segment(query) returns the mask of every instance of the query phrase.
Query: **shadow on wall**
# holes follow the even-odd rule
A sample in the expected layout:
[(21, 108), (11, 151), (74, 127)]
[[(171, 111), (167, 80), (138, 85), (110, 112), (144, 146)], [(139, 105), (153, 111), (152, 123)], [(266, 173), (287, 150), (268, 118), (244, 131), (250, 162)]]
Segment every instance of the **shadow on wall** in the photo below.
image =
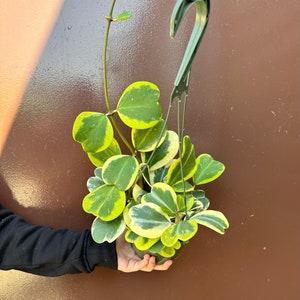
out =
[(69, 227), (77, 231), (90, 226), (91, 220), (81, 209), (81, 201), (87, 191), (86, 184), (86, 179), (93, 174), (93, 167), (86, 157), (81, 148), (72, 138), (72, 128), (74, 119), (80, 111), (92, 109), (96, 97), (85, 82), (68, 83), (68, 89), (64, 86), (52, 86), (42, 85), (35, 81), (35, 75), (28, 86), (0, 160), (0, 167), (2, 178), (0, 183), (2, 203), (34, 224), (43, 224), (55, 227)]

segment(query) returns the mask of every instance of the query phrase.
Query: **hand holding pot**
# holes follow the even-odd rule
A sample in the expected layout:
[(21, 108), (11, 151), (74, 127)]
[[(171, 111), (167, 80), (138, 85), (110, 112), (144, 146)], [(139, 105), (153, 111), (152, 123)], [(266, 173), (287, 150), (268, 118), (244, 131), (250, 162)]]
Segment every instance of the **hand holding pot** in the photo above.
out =
[(171, 265), (172, 265), (173, 261), (169, 260), (160, 265), (156, 265), (155, 257), (148, 254), (145, 255), (143, 259), (139, 258), (134, 251), (131, 245), (125, 241), (123, 234), (116, 241), (116, 248), (118, 259), (118, 270), (128, 273), (132, 272), (141, 271), (150, 272), (154, 270), (159, 270), (161, 271), (168, 270)]

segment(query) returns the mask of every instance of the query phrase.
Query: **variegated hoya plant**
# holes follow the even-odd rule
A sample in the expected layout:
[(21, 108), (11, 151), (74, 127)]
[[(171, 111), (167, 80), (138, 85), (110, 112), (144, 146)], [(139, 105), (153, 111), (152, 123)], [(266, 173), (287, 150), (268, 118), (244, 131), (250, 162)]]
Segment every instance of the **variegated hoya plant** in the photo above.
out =
[[(168, 114), (164, 120), (162, 107), (159, 102), (160, 94), (159, 88), (153, 83), (145, 81), (140, 81), (130, 84), (121, 95), (116, 107), (112, 109), (108, 97), (106, 66), (106, 57), (108, 33), (111, 22), (128, 19), (132, 14), (127, 11), (112, 19), (114, 0), (109, 14), (106, 18), (108, 22), (103, 53), (104, 85), (107, 112), (83, 112), (78, 115), (74, 123), (72, 132), (74, 140), (80, 143), (91, 162), (96, 167), (93, 177), (88, 178), (87, 185), (89, 193), (84, 197), (82, 205), (84, 211), (95, 216), (91, 229), (93, 239), (98, 243), (115, 241), (124, 231), (126, 241), (132, 243), (137, 252), (142, 255), (145, 251), (160, 258), (171, 258), (176, 254), (183, 244), (187, 243), (198, 231), (199, 226), (205, 226), (221, 234), (230, 226), (225, 216), (219, 211), (208, 209), (210, 203), (204, 192), (199, 186), (211, 182), (220, 176), (225, 168), (224, 164), (216, 160), (209, 154), (196, 155), (193, 143), (188, 135), (182, 135), (167, 128)], [(131, 131), (131, 141), (127, 141), (116, 121), (118, 117)], [(128, 153), (122, 153), (120, 143), (124, 143), (128, 149)]]

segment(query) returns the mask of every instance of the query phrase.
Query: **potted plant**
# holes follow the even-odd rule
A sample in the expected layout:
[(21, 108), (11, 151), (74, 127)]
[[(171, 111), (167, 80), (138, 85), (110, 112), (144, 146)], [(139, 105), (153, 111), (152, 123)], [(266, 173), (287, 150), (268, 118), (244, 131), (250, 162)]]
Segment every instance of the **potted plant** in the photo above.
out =
[[(91, 228), (92, 238), (98, 243), (115, 241), (125, 230), (125, 238), (127, 242), (132, 243), (138, 254), (142, 255), (146, 252), (156, 256), (159, 263), (166, 259), (173, 258), (181, 247), (195, 235), (200, 225), (206, 226), (222, 235), (229, 224), (222, 212), (208, 209), (210, 203), (200, 186), (216, 179), (222, 174), (225, 168), (224, 164), (213, 159), (211, 155), (205, 153), (196, 156), (193, 143), (188, 135), (183, 134), (183, 126), (176, 132), (167, 128), (171, 104), (165, 118), (163, 118), (163, 111), (159, 102), (160, 90), (154, 83), (146, 81), (140, 81), (130, 84), (121, 95), (116, 107), (112, 109), (108, 94), (106, 59), (108, 35), (111, 22), (129, 19), (131, 13), (126, 11), (113, 19), (112, 14), (115, 1), (112, 1), (110, 12), (106, 18), (108, 23), (105, 36), (103, 55), (103, 64), (104, 90), (107, 112), (83, 112), (78, 115), (74, 123), (72, 132), (74, 140), (80, 143), (95, 167), (94, 175), (88, 179), (87, 184), (89, 193), (84, 197), (82, 205), (84, 212), (96, 216)], [(121, 120), (131, 131), (131, 141), (127, 140), (119, 125)], [(126, 151), (121, 150), (121, 143), (125, 144)]]

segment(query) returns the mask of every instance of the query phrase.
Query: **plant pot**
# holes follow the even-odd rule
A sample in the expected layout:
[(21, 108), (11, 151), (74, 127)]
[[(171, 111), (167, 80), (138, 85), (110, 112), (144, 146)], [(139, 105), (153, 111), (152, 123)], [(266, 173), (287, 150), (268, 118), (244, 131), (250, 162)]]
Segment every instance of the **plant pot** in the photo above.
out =
[(173, 260), (177, 258), (180, 253), (181, 249), (176, 250), (175, 254), (171, 257), (164, 257), (156, 253), (153, 253), (148, 250), (141, 250), (137, 249), (135, 245), (133, 243), (132, 246), (135, 252), (141, 259), (143, 258), (145, 254), (150, 254), (148, 255), (155, 256), (156, 258), (156, 264), (162, 264), (166, 261), (169, 260)]

